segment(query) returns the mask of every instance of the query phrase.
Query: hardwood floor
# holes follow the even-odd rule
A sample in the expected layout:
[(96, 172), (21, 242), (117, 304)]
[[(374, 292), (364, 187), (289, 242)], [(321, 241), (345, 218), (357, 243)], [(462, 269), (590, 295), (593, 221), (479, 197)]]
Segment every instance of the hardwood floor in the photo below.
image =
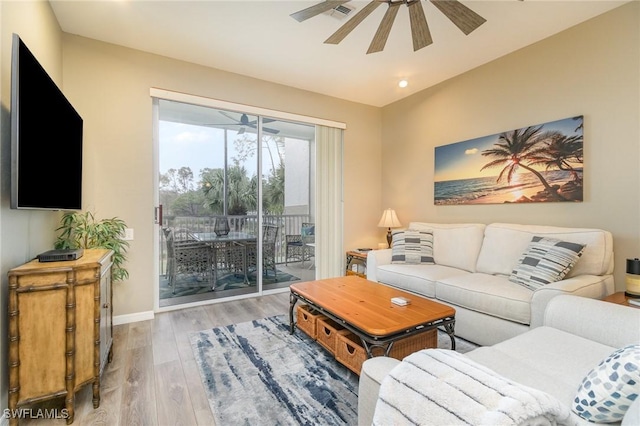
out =
[[(215, 425), (188, 339), (190, 332), (282, 314), (288, 314), (289, 304), (289, 291), (283, 293), (255, 298), (227, 302), (157, 314), (153, 320), (122, 325), (114, 327), (113, 360), (106, 368), (101, 381), (101, 403), (99, 408), (93, 409), (91, 386), (87, 386), (76, 394), (75, 415), (74, 425), (120, 425), (124, 426), (147, 425)], [(20, 425), (66, 425), (65, 419), (41, 419), (20, 420)], [(47, 409), (62, 408), (62, 400), (45, 404)]]

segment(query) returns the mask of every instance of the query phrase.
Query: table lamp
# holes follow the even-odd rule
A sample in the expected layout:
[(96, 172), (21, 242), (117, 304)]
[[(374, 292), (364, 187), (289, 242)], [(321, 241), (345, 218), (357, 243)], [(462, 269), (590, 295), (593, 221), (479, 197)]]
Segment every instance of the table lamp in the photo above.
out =
[(625, 281), (626, 289), (625, 293), (627, 297), (640, 298), (640, 259), (637, 258), (633, 259), (627, 259), (626, 274)]
[(384, 210), (378, 226), (379, 227), (384, 227), (388, 228), (387, 235), (387, 240), (388, 246), (390, 249), (392, 239), (391, 230), (392, 226), (394, 228), (402, 226), (394, 210), (390, 208)]

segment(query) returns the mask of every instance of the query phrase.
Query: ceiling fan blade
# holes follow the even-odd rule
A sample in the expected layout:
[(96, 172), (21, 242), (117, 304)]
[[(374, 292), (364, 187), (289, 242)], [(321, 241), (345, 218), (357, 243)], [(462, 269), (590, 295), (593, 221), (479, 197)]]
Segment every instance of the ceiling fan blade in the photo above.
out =
[[(264, 118), (263, 118), (262, 122), (265, 123), (269, 123), (277, 121), (276, 119)], [(252, 120), (254, 121), (249, 122), (249, 124), (255, 126), (257, 124), (257, 120)]]
[(465, 35), (469, 34), (487, 21), (485, 19), (467, 7), (456, 0), (430, 0), (432, 4), (433, 4), (457, 26)]
[(368, 50), (367, 54), (378, 52), (383, 50), (391, 30), (394, 21), (402, 2), (392, 3), (388, 3), (388, 8), (376, 32)]
[[(274, 134), (274, 135), (280, 133), (280, 130), (275, 129), (262, 126), (262, 130), (267, 133)], [(249, 127), (257, 130), (258, 127), (257, 124), (249, 123), (247, 123), (248, 128)], [(275, 121), (277, 120), (273, 120), (271, 121)]]
[(334, 8), (340, 5), (349, 1), (350, 0), (327, 0), (299, 11), (289, 15), (299, 22), (301, 22), (324, 12)]
[(241, 135), (244, 134), (245, 131), (245, 127), (244, 126), (240, 127), (240, 128), (237, 133), (237, 135)]
[(280, 133), (280, 131), (276, 129), (265, 127), (263, 125), (262, 130), (267, 133), (274, 134), (274, 135)]
[(429, 29), (422, 5), (421, 0), (417, 0), (408, 5), (413, 43), (414, 52), (426, 46), (430, 45), (433, 41)]
[(323, 43), (332, 44), (337, 44), (341, 42), (348, 34), (378, 7), (382, 3), (377, 0), (373, 0), (359, 11), (348, 21), (343, 25)]
[(234, 122), (239, 123), (239, 120), (231, 115), (225, 111), (219, 110), (218, 112), (227, 118), (234, 121)]

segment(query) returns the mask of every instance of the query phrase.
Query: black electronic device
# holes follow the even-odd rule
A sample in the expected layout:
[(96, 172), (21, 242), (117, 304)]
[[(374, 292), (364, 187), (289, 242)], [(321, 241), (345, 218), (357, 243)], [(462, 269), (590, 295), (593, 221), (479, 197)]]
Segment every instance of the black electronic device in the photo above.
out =
[(84, 250), (82, 249), (58, 249), (56, 250), (50, 250), (45, 252), (38, 255), (37, 258), (40, 262), (48, 262), (67, 261), (71, 261), (79, 259), (83, 256)]
[(42, 66), (16, 33), (13, 37), (11, 74), (11, 208), (18, 209), (66, 210), (82, 210), (82, 200), (83, 120)]

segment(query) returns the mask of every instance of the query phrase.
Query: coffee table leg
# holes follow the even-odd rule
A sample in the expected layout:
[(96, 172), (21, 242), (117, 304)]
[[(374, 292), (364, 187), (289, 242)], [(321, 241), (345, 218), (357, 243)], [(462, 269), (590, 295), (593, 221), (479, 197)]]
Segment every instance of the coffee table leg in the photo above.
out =
[(451, 340), (451, 350), (455, 350), (456, 345), (454, 333), (455, 322), (450, 322), (452, 323), (445, 324), (445, 331), (449, 336)]
[(293, 334), (294, 332), (295, 325), (293, 315), (294, 307), (297, 302), (297, 297), (295, 297), (293, 293), (290, 293), (290, 306), (289, 310), (290, 330), (290, 334)]

